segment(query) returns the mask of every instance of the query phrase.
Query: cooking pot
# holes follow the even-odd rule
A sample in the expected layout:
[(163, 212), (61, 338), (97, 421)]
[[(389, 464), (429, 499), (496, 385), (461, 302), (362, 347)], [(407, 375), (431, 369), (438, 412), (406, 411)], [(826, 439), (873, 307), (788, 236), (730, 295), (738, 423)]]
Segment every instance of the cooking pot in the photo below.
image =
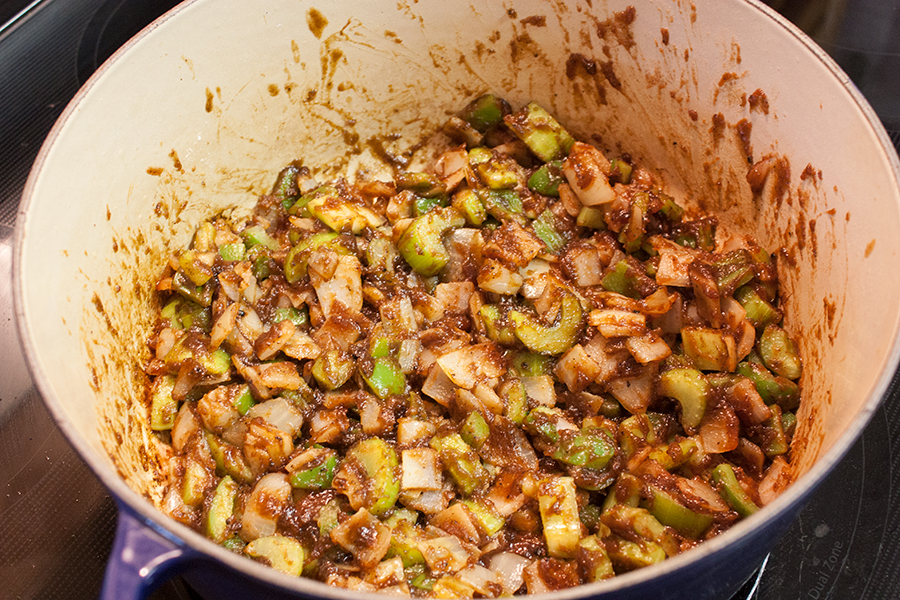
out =
[(179, 571), (205, 596), (347, 598), (347, 591), (285, 575), (227, 551), (161, 513), (168, 448), (151, 432), (144, 395), (148, 332), (152, 329), (153, 285), (172, 250), (187, 244), (196, 225), (211, 214), (246, 214), (283, 166), (298, 157), (324, 179), (345, 171), (384, 172), (387, 157), (410, 151), (413, 143), (436, 133), (450, 114), (478, 94), (491, 90), (517, 106), (537, 100), (577, 136), (610, 151), (627, 152), (653, 171), (679, 202), (718, 214), (723, 230), (753, 236), (769, 249), (783, 248), (778, 257), (788, 330), (797, 339), (804, 359), (804, 401), (792, 447), (792, 485), (772, 504), (701, 546), (655, 566), (598, 583), (553, 593), (558, 598), (722, 598), (734, 594), (784, 532), (809, 494), (856, 440), (884, 394), (898, 363), (899, 282), (890, 276), (900, 253), (900, 163), (872, 110), (838, 67), (804, 35), (760, 3), (742, 0), (576, 0), (496, 2), (404, 2), (193, 0), (178, 6), (127, 44), (94, 75), (69, 105), (42, 147), (24, 192), (17, 226), (14, 284), (17, 321), (31, 373), (60, 427), (122, 508), (103, 597), (144, 598), (161, 579)]

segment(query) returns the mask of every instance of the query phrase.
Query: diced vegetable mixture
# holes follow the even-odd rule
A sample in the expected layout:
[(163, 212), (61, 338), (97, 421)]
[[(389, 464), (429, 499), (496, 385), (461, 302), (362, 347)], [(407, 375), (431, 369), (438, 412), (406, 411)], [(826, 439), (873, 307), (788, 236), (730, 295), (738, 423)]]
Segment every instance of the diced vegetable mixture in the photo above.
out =
[(597, 581), (662, 561), (728, 529), (774, 499), (789, 481), (787, 457), (800, 397), (801, 362), (794, 342), (782, 328), (774, 257), (749, 239), (717, 237), (715, 216), (691, 216), (632, 156), (612, 156), (573, 138), (555, 118), (534, 102), (514, 111), (506, 101), (488, 93), (448, 120), (443, 132), (450, 142), (426, 171), (397, 171), (392, 180), (318, 181), (299, 161), (286, 166), (246, 222), (215, 218), (200, 225), (189, 248), (173, 255), (157, 286), (160, 310), (148, 366), (151, 427), (174, 448), (164, 510), (219, 543), (281, 571), (356, 590), (451, 598), (537, 593)]

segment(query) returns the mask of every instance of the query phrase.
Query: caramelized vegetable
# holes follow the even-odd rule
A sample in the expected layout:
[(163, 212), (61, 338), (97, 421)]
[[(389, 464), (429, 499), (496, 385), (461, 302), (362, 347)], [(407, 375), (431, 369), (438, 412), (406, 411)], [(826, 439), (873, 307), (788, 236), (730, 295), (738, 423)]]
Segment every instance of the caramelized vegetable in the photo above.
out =
[(514, 110), (505, 100), (486, 93), (448, 120), (433, 164), (411, 161), (391, 177), (324, 180), (298, 160), (287, 165), (247, 219), (216, 217), (200, 225), (189, 247), (172, 254), (157, 285), (159, 318), (150, 340), (147, 398), (148, 429), (171, 448), (165, 510), (226, 548), (294, 576), (315, 577), (334, 587), (441, 598), (497, 597), (557, 590), (659, 563), (694, 546), (758, 511), (785, 487), (801, 395), (802, 359), (782, 320), (775, 261), (770, 253), (739, 235), (720, 245), (715, 216), (697, 216), (656, 184), (649, 168), (626, 153), (611, 161), (600, 147), (575, 138), (536, 102)]

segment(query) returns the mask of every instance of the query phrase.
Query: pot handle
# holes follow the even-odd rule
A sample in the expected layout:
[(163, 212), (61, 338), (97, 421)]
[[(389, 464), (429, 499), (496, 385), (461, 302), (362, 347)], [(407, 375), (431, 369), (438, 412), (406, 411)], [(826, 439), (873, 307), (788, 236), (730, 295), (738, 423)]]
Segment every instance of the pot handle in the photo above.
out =
[(194, 557), (194, 553), (171, 540), (137, 519), (128, 509), (120, 505), (115, 539), (105, 574), (100, 600), (145, 600), (155, 588), (185, 568)]

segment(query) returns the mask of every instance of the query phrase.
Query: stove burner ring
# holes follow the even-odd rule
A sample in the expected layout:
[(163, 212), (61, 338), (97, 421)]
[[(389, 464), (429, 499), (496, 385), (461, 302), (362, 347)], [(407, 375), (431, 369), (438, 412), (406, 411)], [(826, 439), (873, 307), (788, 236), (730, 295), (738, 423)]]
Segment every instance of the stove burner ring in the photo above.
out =
[(77, 52), (77, 75), (79, 84), (83, 85), (96, 70), (119, 48), (159, 16), (179, 4), (181, 0), (145, 0), (141, 2), (131, 2), (127, 0), (104, 0), (96, 10), (84, 31), (79, 42)]

